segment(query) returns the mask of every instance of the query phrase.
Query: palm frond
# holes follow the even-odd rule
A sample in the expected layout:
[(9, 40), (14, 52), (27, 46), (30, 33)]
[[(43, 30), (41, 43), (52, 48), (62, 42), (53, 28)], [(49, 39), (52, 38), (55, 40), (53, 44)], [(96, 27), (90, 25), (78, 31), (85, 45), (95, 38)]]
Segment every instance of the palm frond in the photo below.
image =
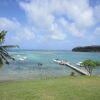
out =
[(14, 60), (15, 59), (11, 56), (10, 55), (5, 49), (0, 47), (0, 53), (2, 54), (7, 58)]
[[(17, 45), (4, 45), (2, 46), (0, 45), (0, 64), (5, 64), (3, 63), (9, 64), (8, 58), (9, 59), (16, 60), (11, 56), (10, 55), (6, 50), (7, 48), (11, 48), (15, 47), (19, 48), (19, 46)], [(4, 31), (4, 30), (0, 32), (0, 44), (1, 44), (4, 42), (7, 31)]]
[(0, 32), (0, 43), (2, 44), (4, 42), (6, 33), (8, 32), (6, 31), (4, 31), (4, 30)]
[(4, 46), (0, 46), (0, 47), (7, 48), (15, 48), (15, 47), (19, 48), (19, 46), (17, 45), (2, 45)]
[(8, 60), (6, 59), (9, 59), (16, 60), (11, 56), (10, 55), (3, 47), (0, 47), (0, 61), (1, 65), (3, 63), (9, 64)]
[(4, 64), (3, 58), (2, 57), (0, 53), (0, 65)]
[(6, 62), (4, 63), (9, 64), (8, 60), (6, 58), (3, 54), (0, 54), (2, 58), (3, 62)]

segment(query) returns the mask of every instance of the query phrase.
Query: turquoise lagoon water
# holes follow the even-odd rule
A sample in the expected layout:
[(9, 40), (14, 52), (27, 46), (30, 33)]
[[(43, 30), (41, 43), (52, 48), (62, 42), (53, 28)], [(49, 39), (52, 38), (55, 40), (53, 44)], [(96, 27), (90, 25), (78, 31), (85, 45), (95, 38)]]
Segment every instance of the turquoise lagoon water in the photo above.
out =
[[(0, 67), (0, 81), (7, 80), (19, 80), (34, 79), (49, 78), (60, 77), (70, 75), (70, 74), (73, 70), (70, 68), (66, 66), (57, 64), (53, 62), (53, 59), (59, 58), (57, 59), (68, 61), (74, 65), (77, 63), (86, 59), (91, 59), (95, 60), (100, 61), (100, 53), (78, 52), (66, 51), (41, 51), (23, 50), (19, 50), (21, 51), (16, 51), (8, 52), (17, 60), (15, 61), (10, 61), (10, 65), (5, 65), (2, 67)], [(93, 71), (93, 75), (100, 75), (100, 67), (96, 67)], [(38, 63), (42, 63), (42, 65), (38, 65)], [(79, 73), (75, 72), (77, 76)], [(84, 67), (83, 70), (85, 70)]]

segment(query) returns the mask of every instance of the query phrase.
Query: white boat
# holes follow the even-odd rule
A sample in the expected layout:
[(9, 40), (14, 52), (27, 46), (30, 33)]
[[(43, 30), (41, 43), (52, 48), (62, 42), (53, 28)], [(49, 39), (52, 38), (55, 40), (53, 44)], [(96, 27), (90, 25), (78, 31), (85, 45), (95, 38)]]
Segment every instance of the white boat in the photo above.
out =
[(68, 61), (59, 60), (57, 59), (52, 60), (56, 63), (63, 64), (61, 65), (70, 64)]
[(18, 59), (21, 61), (22, 61), (26, 59), (27, 59), (27, 57), (23, 57)]
[(61, 61), (57, 59), (55, 59), (52, 61), (59, 63), (61, 63)]
[(23, 58), (19, 58), (20, 62), (21, 61), (25, 60)]
[(75, 64), (78, 66), (82, 66), (80, 65), (84, 62), (79, 62)]

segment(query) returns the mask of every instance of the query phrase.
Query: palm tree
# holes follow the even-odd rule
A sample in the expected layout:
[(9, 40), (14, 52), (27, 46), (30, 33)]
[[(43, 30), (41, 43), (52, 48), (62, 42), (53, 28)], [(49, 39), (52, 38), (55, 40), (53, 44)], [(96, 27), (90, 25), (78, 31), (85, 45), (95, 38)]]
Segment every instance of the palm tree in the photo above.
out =
[(88, 72), (91, 77), (92, 73), (93, 69), (97, 66), (100, 66), (100, 62), (99, 62), (92, 60), (88, 59), (88, 60), (83, 61), (83, 63), (81, 63), (80, 67), (85, 67), (85, 68)]
[(2, 47), (3, 42), (4, 44), (5, 38), (7, 31), (4, 31), (4, 30), (0, 32), (0, 64), (9, 64), (8, 58), (9, 59), (16, 60), (11, 56), (10, 56), (6, 49), (6, 48), (15, 47), (19, 47), (15, 45), (3, 45)]

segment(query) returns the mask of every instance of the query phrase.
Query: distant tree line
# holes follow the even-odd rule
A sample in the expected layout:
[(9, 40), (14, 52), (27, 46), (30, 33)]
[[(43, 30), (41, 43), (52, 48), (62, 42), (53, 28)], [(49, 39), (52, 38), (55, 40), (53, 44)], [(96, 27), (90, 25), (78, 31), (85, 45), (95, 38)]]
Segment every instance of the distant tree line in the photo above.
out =
[(72, 51), (79, 52), (100, 52), (100, 46), (85, 46), (83, 47), (76, 47), (72, 49)]

